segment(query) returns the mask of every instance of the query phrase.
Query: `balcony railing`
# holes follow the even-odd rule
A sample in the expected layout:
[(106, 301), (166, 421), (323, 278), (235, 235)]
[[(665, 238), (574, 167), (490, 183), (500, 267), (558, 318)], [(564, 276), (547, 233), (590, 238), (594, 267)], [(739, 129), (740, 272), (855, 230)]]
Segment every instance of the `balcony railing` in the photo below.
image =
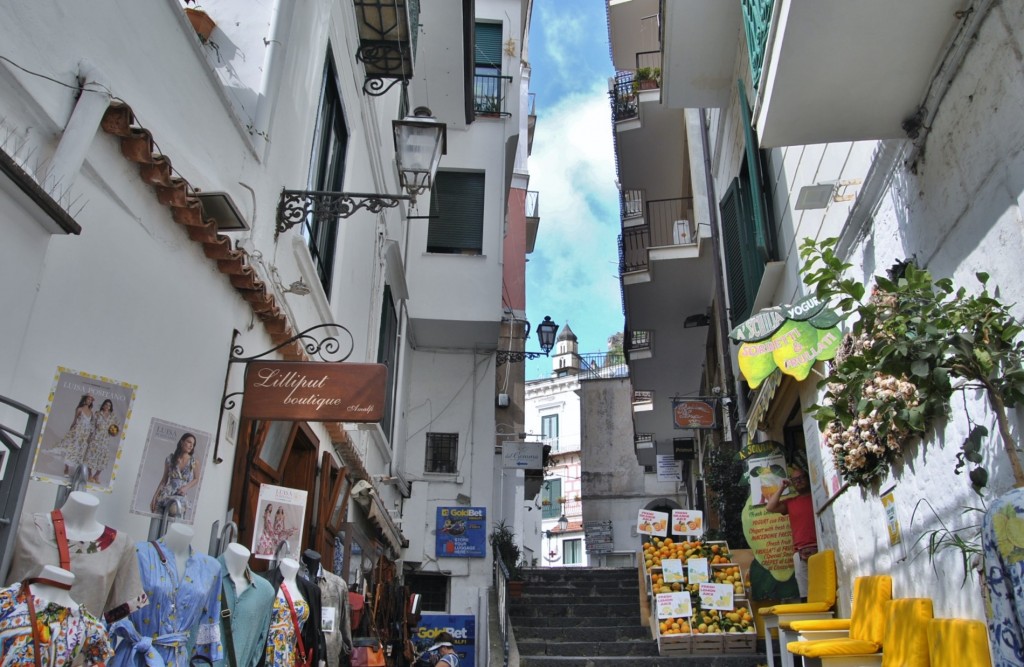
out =
[(623, 352), (611, 351), (606, 353), (594, 353), (579, 355), (580, 363), (579, 380), (585, 380), (619, 378), (624, 378), (630, 376)]
[(633, 330), (628, 332), (629, 334), (626, 339), (626, 350), (627, 354), (633, 351), (643, 351), (652, 349), (653, 337), (653, 331), (647, 330)]
[(767, 38), (769, 33), (774, 0), (741, 0), (742, 11), (752, 77), (753, 87), (757, 89), (764, 61)]
[(615, 82), (610, 95), (613, 114), (613, 119), (616, 123), (639, 118), (639, 108), (633, 84), (635, 76), (633, 72), (617, 72), (615, 78)]
[(527, 191), (525, 203), (525, 218), (539, 218), (539, 191)]
[(620, 273), (645, 270), (648, 265), (648, 249), (654, 247), (693, 245), (697, 240), (692, 198), (676, 198), (650, 201), (646, 203), (645, 224), (624, 228), (620, 240)]
[(507, 92), (512, 76), (476, 74), (474, 80), (474, 110), (477, 115), (505, 117), (512, 116), (506, 107)]
[(644, 190), (640, 189), (623, 190), (620, 194), (620, 205), (621, 217), (623, 221), (633, 218), (642, 217), (643, 213), (644, 197)]

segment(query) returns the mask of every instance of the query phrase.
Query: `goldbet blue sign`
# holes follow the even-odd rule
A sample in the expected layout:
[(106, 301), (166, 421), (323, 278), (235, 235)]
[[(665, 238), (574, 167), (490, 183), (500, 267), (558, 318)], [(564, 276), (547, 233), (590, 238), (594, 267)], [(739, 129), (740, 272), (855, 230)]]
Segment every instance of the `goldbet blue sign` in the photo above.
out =
[(438, 635), (442, 632), (447, 632), (453, 636), (453, 647), (458, 655), (460, 667), (475, 667), (475, 615), (444, 615), (426, 614), (421, 617), (420, 625), (416, 628), (412, 639), (416, 649), (417, 656), (435, 643)]
[(486, 558), (487, 532), (485, 507), (459, 507), (437, 507), (435, 557), (462, 558)]

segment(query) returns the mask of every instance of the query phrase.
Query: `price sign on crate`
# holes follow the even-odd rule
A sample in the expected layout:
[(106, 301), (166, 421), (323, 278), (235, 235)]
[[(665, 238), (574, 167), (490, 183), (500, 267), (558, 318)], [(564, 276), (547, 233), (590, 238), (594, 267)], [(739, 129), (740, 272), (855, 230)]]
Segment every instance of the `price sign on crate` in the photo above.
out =
[(663, 559), (661, 563), (664, 580), (665, 583), (672, 583), (683, 582), (686, 580), (683, 569), (682, 561), (679, 559)]
[(687, 592), (675, 592), (671, 593), (664, 593), (656, 595), (656, 603), (658, 619), (682, 617), (688, 617), (692, 616), (692, 606), (690, 594)]
[(723, 584), (701, 583), (699, 589), (699, 596), (702, 609), (714, 609), (730, 611), (734, 609), (734, 590), (731, 585)]
[(692, 558), (687, 561), (688, 575), (688, 580), (690, 584), (702, 583), (710, 581), (708, 560), (707, 558)]

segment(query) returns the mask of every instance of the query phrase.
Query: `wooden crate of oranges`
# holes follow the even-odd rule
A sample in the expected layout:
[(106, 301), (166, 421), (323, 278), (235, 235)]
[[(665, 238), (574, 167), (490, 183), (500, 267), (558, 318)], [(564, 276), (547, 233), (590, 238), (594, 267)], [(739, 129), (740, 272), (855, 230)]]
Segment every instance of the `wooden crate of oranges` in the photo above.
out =
[(660, 655), (670, 655), (687, 654), (691, 653), (692, 640), (690, 624), (687, 618), (675, 618), (660, 619), (657, 623), (658, 632), (657, 638)]

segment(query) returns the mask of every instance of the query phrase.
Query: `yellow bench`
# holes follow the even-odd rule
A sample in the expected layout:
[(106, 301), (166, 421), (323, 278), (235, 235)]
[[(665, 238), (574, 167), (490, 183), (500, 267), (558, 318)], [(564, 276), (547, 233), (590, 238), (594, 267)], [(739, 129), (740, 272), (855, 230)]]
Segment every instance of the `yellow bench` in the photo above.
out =
[(888, 622), (889, 609), (886, 604), (892, 600), (892, 578), (885, 575), (858, 577), (854, 582), (853, 609), (849, 620), (836, 619), (809, 620), (790, 623), (790, 628), (800, 632), (800, 640), (787, 643), (786, 647), (789, 653), (807, 658), (814, 658), (850, 656), (862, 656), (880, 653)]
[(794, 667), (793, 658), (786, 649), (788, 624), (795, 620), (820, 619), (831, 618), (836, 600), (837, 577), (833, 550), (825, 550), (812, 555), (808, 560), (808, 594), (806, 603), (781, 604), (761, 608), (758, 613), (762, 616), (764, 627), (767, 664), (773, 665), (774, 658), (771, 637), (771, 628), (777, 628), (779, 636), (779, 649), (783, 667)]
[(930, 661), (930, 667), (988, 667), (992, 665), (986, 625), (982, 621), (963, 619), (942, 618), (930, 620), (927, 629), (927, 638)]

